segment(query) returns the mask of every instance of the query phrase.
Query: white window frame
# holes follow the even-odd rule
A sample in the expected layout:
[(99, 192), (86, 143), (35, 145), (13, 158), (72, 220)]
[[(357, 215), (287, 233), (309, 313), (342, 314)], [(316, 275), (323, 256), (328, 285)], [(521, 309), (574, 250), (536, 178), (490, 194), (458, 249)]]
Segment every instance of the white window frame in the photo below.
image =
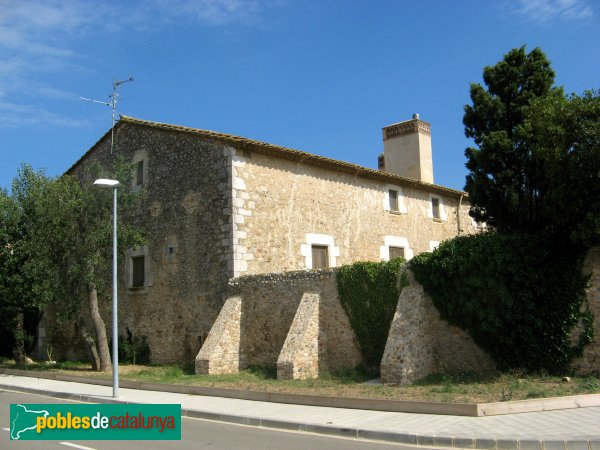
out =
[(429, 251), (432, 252), (439, 247), (440, 243), (439, 241), (429, 241)]
[(337, 258), (339, 257), (340, 253), (339, 247), (335, 246), (334, 237), (329, 235), (310, 233), (306, 233), (305, 242), (301, 244), (300, 251), (301, 255), (305, 257), (305, 269), (313, 269), (312, 258), (312, 245), (322, 246), (326, 246), (328, 249), (329, 268), (337, 267)]
[(390, 261), (389, 248), (392, 247), (403, 247), (405, 254), (405, 260), (408, 261), (414, 256), (414, 250), (410, 246), (407, 238), (405, 237), (393, 236), (389, 235), (384, 237), (384, 245), (380, 247), (380, 259), (384, 261)]
[[(403, 191), (401, 187), (392, 185), (387, 185), (384, 194), (383, 202), (383, 206), (384, 210), (394, 214), (406, 214), (408, 211), (405, 202)], [(391, 207), (389, 197), (389, 191), (393, 190), (397, 192), (398, 210), (392, 210)]]
[[(440, 195), (429, 194), (428, 201), (427, 218), (437, 221), (447, 221), (447, 216), (443, 200), (443, 197), (439, 196)], [(438, 199), (439, 203), (439, 208), (440, 218), (434, 218), (433, 214), (432, 199)]]

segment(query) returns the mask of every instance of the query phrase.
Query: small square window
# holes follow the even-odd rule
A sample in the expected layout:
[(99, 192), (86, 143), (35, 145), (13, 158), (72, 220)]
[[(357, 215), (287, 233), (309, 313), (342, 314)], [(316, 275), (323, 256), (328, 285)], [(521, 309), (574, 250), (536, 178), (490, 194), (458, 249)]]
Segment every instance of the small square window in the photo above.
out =
[(439, 198), (433, 197), (431, 199), (432, 214), (432, 218), (440, 220), (440, 202)]
[(312, 269), (325, 269), (329, 267), (328, 248), (329, 247), (325, 246), (313, 245), (311, 251), (312, 249)]
[(398, 212), (399, 210), (398, 197), (398, 191), (394, 190), (389, 190), (389, 200), (390, 210), (393, 211)]
[(398, 247), (390, 246), (389, 249), (389, 260), (390, 260), (401, 257), (401, 258), (405, 259), (405, 251), (404, 247)]
[(137, 163), (136, 168), (136, 186), (140, 186), (144, 184), (144, 164), (143, 160)]
[(143, 287), (145, 284), (145, 256), (136, 256), (132, 258), (132, 287)]

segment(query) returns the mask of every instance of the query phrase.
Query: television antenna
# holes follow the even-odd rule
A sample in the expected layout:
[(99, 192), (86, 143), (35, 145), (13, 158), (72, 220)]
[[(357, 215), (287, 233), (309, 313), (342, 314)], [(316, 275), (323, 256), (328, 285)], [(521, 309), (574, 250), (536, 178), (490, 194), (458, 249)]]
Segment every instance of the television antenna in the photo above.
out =
[(109, 96), (110, 102), (103, 101), (82, 97), (78, 97), (82, 100), (90, 102), (102, 104), (108, 106), (112, 108), (112, 116), (111, 139), (111, 145), (110, 149), (111, 155), (113, 151), (114, 141), (114, 132), (115, 120), (117, 104), (117, 100), (119, 96), (118, 92), (118, 88), (122, 85), (126, 83), (134, 81), (134, 77), (130, 77), (125, 80), (113, 80), (113, 93)]

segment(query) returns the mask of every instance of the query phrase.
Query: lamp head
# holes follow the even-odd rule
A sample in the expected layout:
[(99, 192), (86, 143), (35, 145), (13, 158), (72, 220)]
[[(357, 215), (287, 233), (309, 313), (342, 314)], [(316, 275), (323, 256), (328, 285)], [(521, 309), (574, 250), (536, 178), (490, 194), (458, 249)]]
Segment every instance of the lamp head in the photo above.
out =
[(102, 188), (116, 188), (121, 186), (121, 184), (118, 180), (106, 179), (98, 179), (94, 181), (93, 185)]

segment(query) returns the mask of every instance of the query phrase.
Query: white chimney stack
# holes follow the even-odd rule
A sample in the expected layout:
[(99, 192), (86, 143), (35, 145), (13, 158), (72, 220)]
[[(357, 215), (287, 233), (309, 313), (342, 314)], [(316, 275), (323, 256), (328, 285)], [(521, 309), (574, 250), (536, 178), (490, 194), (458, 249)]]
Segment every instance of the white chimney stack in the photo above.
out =
[(410, 120), (390, 125), (383, 128), (384, 152), (379, 164), (381, 170), (416, 180), (433, 184), (433, 175), (432, 152), (430, 124), (419, 119), (419, 114), (415, 113)]

